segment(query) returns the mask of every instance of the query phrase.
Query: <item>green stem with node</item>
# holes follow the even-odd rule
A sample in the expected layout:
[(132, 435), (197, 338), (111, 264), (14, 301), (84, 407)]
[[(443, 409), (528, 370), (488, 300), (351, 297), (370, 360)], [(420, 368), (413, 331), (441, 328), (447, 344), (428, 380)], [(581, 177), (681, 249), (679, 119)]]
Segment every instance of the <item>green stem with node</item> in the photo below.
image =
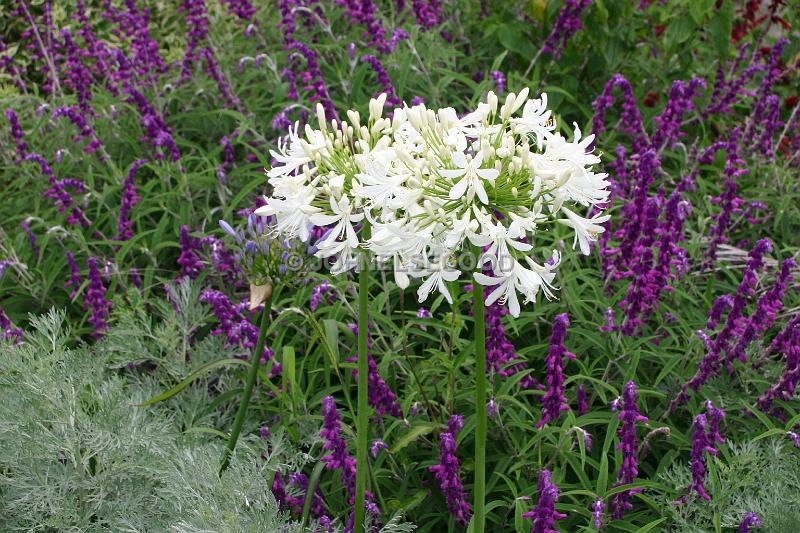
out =
[[(364, 529), (366, 486), (368, 465), (367, 460), (369, 407), (368, 402), (368, 354), (367, 350), (368, 324), (369, 261), (367, 254), (363, 252), (360, 263), (358, 298), (359, 298), (358, 319), (358, 388), (356, 429), (357, 439), (357, 460), (354, 532), (362, 533)], [(369, 231), (365, 226), (364, 231)]]
[(272, 292), (271, 287), (268, 287), (263, 304), (263, 309), (261, 313), (261, 317), (259, 333), (254, 353), (253, 353), (242, 397), (220, 466), (219, 473), (221, 474), (228, 468), (232, 454), (234, 450), (242, 428), (257, 377), (261, 357), (263, 350), (265, 340), (266, 332), (268, 328), (271, 308)]
[(484, 533), (485, 527), (485, 465), (487, 426), (486, 371), (485, 322), (485, 314), (483, 288), (473, 279), (474, 330), (476, 397), (475, 464), (474, 491), (474, 508), (473, 529), (474, 533)]

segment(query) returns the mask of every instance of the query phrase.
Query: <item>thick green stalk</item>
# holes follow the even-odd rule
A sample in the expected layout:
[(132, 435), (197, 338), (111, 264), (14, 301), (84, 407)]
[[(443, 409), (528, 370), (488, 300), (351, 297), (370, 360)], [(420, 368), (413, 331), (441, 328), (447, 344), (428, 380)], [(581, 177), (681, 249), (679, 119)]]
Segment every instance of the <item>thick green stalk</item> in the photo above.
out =
[(361, 268), (359, 274), (359, 288), (358, 292), (359, 302), (358, 333), (358, 390), (357, 413), (357, 463), (354, 532), (361, 533), (364, 529), (367, 470), (368, 422), (369, 409), (368, 400), (368, 355), (367, 350), (369, 270), (368, 258), (365, 253), (361, 259)]
[(263, 350), (267, 328), (268, 328), (271, 307), (271, 299), (272, 293), (271, 290), (263, 303), (264, 306), (262, 311), (259, 334), (254, 352), (252, 356), (244, 389), (241, 402), (238, 409), (227, 445), (220, 467), (220, 475), (228, 468), (232, 453), (236, 446), (249, 405), (250, 400), (257, 377), (260, 361)]
[(485, 527), (485, 455), (487, 428), (486, 395), (486, 359), (485, 336), (485, 317), (483, 287), (473, 280), (474, 320), (475, 366), (476, 394), (476, 422), (475, 445), (475, 471), (474, 494), (474, 533), (484, 533)]

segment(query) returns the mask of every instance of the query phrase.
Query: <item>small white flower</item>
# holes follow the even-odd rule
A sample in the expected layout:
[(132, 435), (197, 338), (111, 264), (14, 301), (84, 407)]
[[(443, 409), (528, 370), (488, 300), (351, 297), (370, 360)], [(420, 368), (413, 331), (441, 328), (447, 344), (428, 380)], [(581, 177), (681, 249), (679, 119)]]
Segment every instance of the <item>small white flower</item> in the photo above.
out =
[(287, 137), (278, 140), (278, 151), (270, 150), (270, 155), (279, 164), (274, 166), (267, 172), (267, 176), (270, 178), (292, 174), (305, 164), (310, 163), (311, 159), (304, 150), (301, 140), (297, 135), (298, 123), (296, 123), (294, 131), (290, 128)]
[(483, 204), (489, 204), (488, 196), (481, 180), (492, 182), (499, 176), (499, 170), (492, 168), (480, 168), (484, 158), (482, 150), (478, 152), (473, 159), (468, 160), (464, 153), (456, 151), (452, 155), (452, 159), (457, 169), (440, 169), (439, 174), (452, 179), (463, 178), (455, 183), (449, 192), (449, 199), (454, 200), (459, 199), (466, 193), (467, 201), (471, 202), (476, 194)]
[(321, 210), (311, 204), (316, 192), (310, 187), (306, 187), (296, 195), (285, 199), (275, 198), (268, 198), (266, 205), (255, 210), (254, 214), (261, 216), (275, 216), (277, 220), (275, 229), (278, 233), (291, 237), (296, 237), (305, 243), (310, 236), (311, 216), (317, 213)]
[(589, 219), (579, 216), (566, 207), (562, 207), (561, 209), (567, 217), (567, 219), (559, 219), (558, 222), (575, 229), (575, 236), (573, 244), (573, 249), (575, 246), (575, 241), (579, 243), (581, 252), (585, 255), (589, 255), (590, 251), (589, 243), (597, 240), (598, 234), (602, 233), (606, 230), (600, 225), (610, 219), (610, 215), (602, 215), (598, 214)]
[(550, 132), (555, 129), (555, 124), (551, 119), (551, 112), (547, 107), (547, 93), (542, 93), (541, 98), (527, 101), (523, 109), (521, 118), (512, 118), (513, 131), (518, 134), (533, 134), (536, 138), (537, 145), (541, 146), (543, 139), (550, 135)]
[(358, 247), (359, 243), (353, 224), (361, 221), (364, 217), (364, 213), (354, 213), (348, 197), (343, 195), (340, 200), (336, 201), (332, 195), (330, 199), (331, 214), (320, 213), (316, 213), (310, 216), (309, 220), (313, 225), (321, 227), (336, 224), (323, 242), (317, 244), (318, 249), (329, 246), (335, 241), (342, 239), (347, 241), (348, 246), (354, 249)]
[(427, 277), (418, 290), (418, 299), (420, 303), (426, 300), (431, 292), (436, 289), (443, 295), (448, 302), (452, 304), (453, 300), (445, 282), (452, 282), (459, 278), (460, 272), (450, 266), (450, 255), (442, 250), (430, 265), (425, 265), (422, 269), (410, 271), (410, 275), (414, 277)]

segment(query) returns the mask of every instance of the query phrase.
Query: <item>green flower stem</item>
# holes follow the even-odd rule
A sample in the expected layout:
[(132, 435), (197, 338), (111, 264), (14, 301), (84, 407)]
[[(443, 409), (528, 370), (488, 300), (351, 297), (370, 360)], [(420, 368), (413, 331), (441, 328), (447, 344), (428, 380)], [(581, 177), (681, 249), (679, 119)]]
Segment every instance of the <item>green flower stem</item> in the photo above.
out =
[(368, 319), (369, 262), (365, 253), (361, 261), (358, 295), (359, 300), (358, 335), (358, 389), (356, 434), (357, 432), (357, 462), (354, 531), (360, 533), (364, 531), (366, 485), (367, 475), (368, 417), (369, 413), (368, 396), (368, 355), (367, 351)]
[(485, 316), (483, 287), (473, 280), (474, 321), (475, 363), (476, 397), (475, 467), (474, 490), (474, 533), (485, 533), (485, 454), (487, 430), (486, 393), (486, 359), (485, 336)]
[(249, 369), (241, 402), (238, 409), (227, 445), (220, 467), (220, 475), (224, 472), (229, 465), (231, 456), (239, 437), (248, 408), (252, 393), (257, 377), (261, 357), (265, 340), (266, 332), (268, 328), (271, 308), (272, 292), (271, 289), (263, 305), (259, 334), (254, 352)]

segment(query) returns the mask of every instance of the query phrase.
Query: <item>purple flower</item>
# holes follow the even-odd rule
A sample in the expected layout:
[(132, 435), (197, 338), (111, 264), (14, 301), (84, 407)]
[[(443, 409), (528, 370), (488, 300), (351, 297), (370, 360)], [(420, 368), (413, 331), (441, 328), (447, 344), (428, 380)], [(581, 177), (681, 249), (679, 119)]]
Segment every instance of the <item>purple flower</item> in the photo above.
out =
[(497, 94), (500, 95), (504, 94), (506, 90), (506, 78), (502, 71), (491, 71), (490, 75), (495, 83), (495, 89)]
[[(348, 496), (348, 502), (351, 506), (355, 503), (356, 493), (356, 460), (349, 454), (346, 443), (340, 435), (340, 418), (333, 397), (327, 395), (322, 401), (323, 427), (319, 435), (324, 439), (323, 448), (331, 453), (321, 458), (327, 469), (332, 470), (341, 470), (341, 478)], [(366, 506), (368, 511), (377, 514), (378, 510), (372, 501), (373, 495), (367, 491), (366, 498)]]
[(448, 424), (448, 431), (440, 434), (440, 457), (439, 464), (429, 467), (430, 472), (434, 472), (440, 489), (445, 496), (448, 508), (455, 517), (457, 522), (464, 526), (468, 525), (471, 515), (470, 507), (465, 495), (459, 472), (460, 467), (456, 452), (456, 435), (463, 423), (455, 414)]
[[(508, 377), (526, 369), (526, 363), (519, 359), (514, 346), (508, 338), (501, 318), (509, 313), (507, 307), (498, 302), (494, 302), (486, 307), (485, 311), (486, 345), (486, 369), (488, 373)], [(530, 376), (526, 376), (521, 379), (520, 384), (523, 388), (527, 388), (538, 385), (535, 379)], [(484, 290), (485, 298), (492, 291), (491, 287)]]
[(19, 345), (22, 341), (23, 331), (19, 328), (15, 327), (7, 315), (2, 306), (0, 306), (0, 337), (4, 340), (12, 340), (15, 345)]
[(564, 345), (564, 341), (569, 323), (567, 314), (556, 315), (553, 326), (549, 353), (545, 361), (547, 369), (547, 390), (542, 399), (541, 419), (534, 425), (537, 429), (552, 421), (557, 420), (561, 412), (570, 410), (568, 401), (564, 394), (563, 358), (575, 359), (575, 355), (568, 351)]
[(752, 528), (761, 529), (761, 522), (759, 518), (755, 513), (749, 512), (745, 512), (742, 520), (738, 528), (738, 533), (750, 533)]
[(97, 137), (86, 116), (86, 112), (77, 106), (66, 106), (57, 108), (52, 114), (51, 118), (56, 119), (61, 117), (65, 117), (74, 125), (78, 128), (79, 132), (73, 139), (75, 143), (85, 140), (89, 140), (88, 144), (83, 148), (86, 153), (91, 154), (98, 150), (103, 144)]
[(441, 0), (412, 0), (412, 5), (417, 24), (419, 24), (424, 30), (429, 30), (441, 23)]
[(133, 223), (129, 217), (130, 211), (141, 199), (137, 192), (135, 181), (135, 177), (137, 172), (142, 165), (147, 161), (143, 159), (139, 159), (133, 163), (124, 182), (118, 221), (117, 228), (117, 235), (116, 240), (129, 240), (133, 235)]
[(499, 406), (495, 398), (490, 398), (487, 404), (487, 415), (490, 417), (497, 417), (499, 414)]
[(557, 59), (560, 58), (570, 38), (583, 27), (581, 19), (585, 10), (590, 6), (593, 0), (565, 0), (563, 7), (561, 8), (551, 31), (542, 47), (542, 52), (554, 55)]
[(256, 9), (249, 0), (221, 0), (221, 4), (226, 5), (229, 12), (235, 15), (243, 21), (250, 21), (256, 13)]
[(708, 413), (699, 415), (694, 419), (690, 465), (692, 480), (688, 487), (688, 494), (676, 503), (685, 503), (693, 492), (705, 500), (710, 500), (711, 496), (707, 492), (704, 485), (707, 469), (704, 454), (716, 455), (719, 451), (715, 448), (715, 444), (724, 442), (719, 432), (719, 426), (721, 419), (725, 416), (724, 412), (718, 409), (717, 410), (709, 400), (706, 405)]
[(310, 309), (315, 312), (324, 298), (328, 304), (331, 304), (337, 300), (337, 294), (335, 291), (333, 286), (326, 280), (314, 287), (313, 287), (310, 299)]
[(25, 135), (24, 131), (21, 126), (15, 111), (11, 108), (7, 108), (5, 114), (11, 126), (12, 137), (16, 148), (17, 161), (22, 161), (27, 154), (28, 146), (24, 139)]
[(31, 216), (20, 223), (20, 227), (26, 235), (28, 239), (29, 244), (33, 252), (35, 257), (39, 258), (39, 248), (37, 242), (37, 238), (34, 232), (32, 231), (30, 223), (31, 221)]
[[(181, 155), (170, 130), (164, 119), (145, 97), (144, 95), (134, 88), (129, 88), (127, 92), (129, 96), (128, 103), (136, 106), (140, 114), (142, 126), (145, 130), (145, 134), (142, 138), (142, 141), (149, 141), (152, 147), (156, 149), (162, 149), (169, 153), (171, 161), (176, 162), (180, 159)], [(162, 152), (156, 151), (156, 159), (163, 159), (165, 156)]]
[(206, 6), (204, 0), (184, 0), (180, 9), (186, 12), (186, 22), (189, 29), (187, 47), (182, 64), (183, 68), (182, 79), (187, 80), (191, 77), (191, 68), (193, 63), (199, 62), (201, 51), (199, 52), (208, 35), (208, 15)]
[[(731, 350), (731, 343), (739, 336), (743, 312), (749, 297), (752, 296), (757, 279), (756, 274), (764, 265), (763, 255), (773, 250), (769, 239), (760, 239), (749, 253), (750, 258), (746, 266), (740, 283), (723, 327), (717, 334), (713, 343), (709, 340), (706, 353), (701, 361), (695, 374), (683, 387), (673, 403), (673, 407), (688, 400), (687, 389), (697, 390), (710, 379), (718, 374), (723, 361), (722, 355)], [(715, 325), (721, 312), (714, 308), (723, 306), (718, 299), (709, 314), (710, 323)]]
[(71, 300), (74, 300), (81, 286), (82, 282), (80, 275), (80, 271), (76, 263), (73, 253), (69, 249), (66, 253), (67, 263), (70, 271), (69, 280), (64, 285), (64, 289), (71, 289), (69, 296)]
[(191, 279), (196, 279), (199, 274), (205, 267), (198, 255), (202, 242), (201, 239), (190, 235), (188, 226), (182, 225), (180, 231), (180, 239), (179, 239), (181, 251), (177, 261), (182, 270), (182, 275)]
[(627, 79), (620, 74), (614, 74), (606, 84), (602, 93), (592, 102), (595, 114), (592, 120), (593, 125), (592, 133), (598, 135), (606, 131), (605, 119), (607, 110), (611, 108), (615, 101), (613, 94), (614, 88), (620, 88), (623, 98), (622, 113), (619, 130), (624, 133), (629, 134), (633, 140), (632, 146), (634, 153), (641, 153), (643, 149), (651, 145), (649, 137), (644, 129), (641, 115), (634, 96), (632, 87)]
[(592, 509), (592, 523), (595, 528), (599, 530), (602, 528), (604, 515), (605, 506), (601, 498), (597, 497), (591, 507)]
[(97, 261), (96, 257), (89, 257), (88, 262), (88, 284), (84, 296), (84, 306), (90, 313), (88, 321), (95, 327), (92, 336), (96, 339), (102, 338), (108, 329), (107, 319), (112, 305), (113, 304), (105, 299), (106, 292), (106, 288), (103, 283)]
[[(378, 371), (377, 364), (371, 353), (372, 341), (369, 331), (367, 335), (368, 351), (368, 402), (375, 410), (376, 415), (381, 416), (387, 414), (397, 417), (402, 416), (402, 411), (395, 395), (380, 375)], [(358, 336), (358, 326), (355, 324), (348, 324), (354, 335)], [(358, 370), (354, 369), (352, 373), (354, 377), (358, 377)], [(353, 356), (347, 361), (356, 361), (358, 356)]]
[[(633, 381), (629, 381), (624, 388), (622, 404), (618, 417), (621, 423), (618, 432), (620, 441), (617, 447), (622, 452), (622, 464), (618, 470), (616, 486), (625, 485), (633, 483), (638, 474), (637, 453), (638, 444), (637, 437), (637, 424), (646, 422), (648, 418), (640, 415), (637, 404), (637, 397), (636, 386)], [(633, 494), (641, 491), (641, 489), (632, 489), (613, 495), (610, 505), (612, 517), (616, 519), (622, 519), (626, 511), (632, 509), (633, 505), (630, 500)]]
[(698, 95), (700, 89), (704, 89), (706, 85), (705, 80), (701, 78), (694, 78), (688, 84), (681, 80), (674, 81), (670, 92), (669, 99), (662, 112), (654, 118), (656, 129), (652, 138), (652, 145), (658, 149), (663, 147), (670, 148), (681, 136), (680, 129), (685, 113), (695, 108), (692, 99)]
[[(258, 334), (258, 329), (247, 316), (248, 302), (233, 303), (228, 296), (218, 290), (208, 289), (201, 293), (199, 301), (210, 304), (219, 322), (218, 326), (210, 332), (212, 336), (224, 335), (226, 339), (226, 347), (242, 347), (248, 351), (248, 357), (257, 344)], [(280, 374), (281, 370), (280, 364), (275, 361), (270, 372), (270, 377)], [(265, 347), (261, 357), (262, 361), (269, 360), (273, 355), (272, 350)]]
[(361, 61), (370, 65), (375, 73), (377, 80), (377, 84), (380, 88), (375, 94), (387, 93), (387, 99), (385, 103), (385, 107), (392, 108), (398, 106), (402, 103), (396, 94), (394, 86), (390, 78), (381, 61), (375, 55), (363, 55)]
[(781, 409), (773, 407), (774, 401), (778, 399), (788, 401), (793, 399), (800, 379), (800, 315), (789, 322), (783, 331), (778, 335), (770, 346), (768, 353), (773, 353), (773, 350), (783, 354), (785, 358), (785, 369), (783, 375), (769, 388), (760, 396), (756, 405), (763, 411), (774, 415), (783, 418), (783, 413)]
[(791, 431), (787, 431), (787, 437), (792, 441), (795, 446), (795, 447), (800, 448), (800, 436), (797, 432), (793, 431), (789, 430)]
[(379, 439), (373, 441), (370, 447), (370, 453), (375, 459), (380, 451), (380, 450), (384, 450), (388, 449), (388, 445), (383, 441)]
[(555, 528), (555, 521), (565, 518), (565, 514), (557, 512), (555, 507), (559, 497), (559, 489), (551, 480), (551, 474), (549, 470), (543, 469), (540, 474), (538, 484), (538, 488), (539, 498), (536, 507), (532, 510), (523, 514), (523, 518), (531, 518), (533, 521), (531, 533), (559, 533)]
[(773, 323), (784, 304), (783, 299), (788, 286), (793, 279), (792, 271), (796, 266), (796, 262), (792, 259), (787, 259), (782, 262), (781, 269), (773, 286), (758, 299), (756, 309), (742, 327), (738, 342), (726, 355), (725, 364), (730, 367), (733, 361), (737, 359), (742, 362), (746, 362), (746, 349), (754, 340), (762, 335)]
[(579, 384), (576, 389), (577, 403), (577, 412), (580, 417), (588, 413), (588, 404), (585, 387), (583, 384)]

